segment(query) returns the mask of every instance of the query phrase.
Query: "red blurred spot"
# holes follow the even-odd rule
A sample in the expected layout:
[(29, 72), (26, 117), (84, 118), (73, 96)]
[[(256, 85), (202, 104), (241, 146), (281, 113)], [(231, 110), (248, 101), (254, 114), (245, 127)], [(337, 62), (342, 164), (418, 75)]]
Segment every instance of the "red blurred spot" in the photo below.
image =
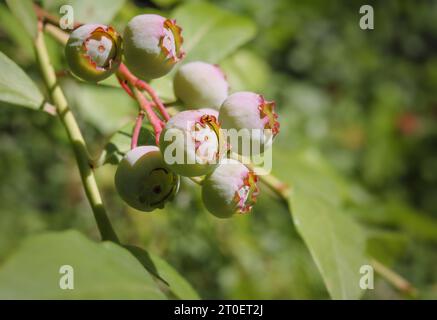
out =
[(397, 126), (401, 133), (407, 136), (410, 135), (414, 134), (419, 129), (420, 125), (420, 123), (418, 117), (414, 114), (410, 112), (406, 112), (399, 116), (397, 120)]

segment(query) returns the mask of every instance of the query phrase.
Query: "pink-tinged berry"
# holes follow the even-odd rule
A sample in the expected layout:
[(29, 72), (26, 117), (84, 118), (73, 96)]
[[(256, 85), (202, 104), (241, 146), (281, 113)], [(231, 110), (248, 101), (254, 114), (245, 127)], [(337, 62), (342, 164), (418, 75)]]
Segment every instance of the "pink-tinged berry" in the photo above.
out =
[(170, 171), (163, 161), (162, 155), (158, 147), (154, 146), (140, 146), (129, 151), (119, 164), (115, 176), (115, 184), (117, 191), (123, 200), (130, 206), (138, 210), (148, 212), (158, 208), (163, 208), (166, 202), (172, 199), (177, 192), (179, 187), (179, 176)]
[(209, 212), (219, 218), (228, 218), (236, 214), (242, 214), (249, 213), (256, 201), (259, 191), (257, 184), (257, 176), (250, 170), (240, 162), (232, 159), (228, 159), (223, 161), (212, 173), (208, 175), (202, 183), (202, 196), (203, 202)]
[(202, 109), (197, 109), (200, 111), (213, 116), (217, 119), (218, 119), (219, 115), (219, 111), (217, 109), (207, 108), (200, 108)]
[(72, 32), (65, 47), (65, 51), (66, 59), (72, 73), (76, 76), (84, 80), (92, 82), (98, 82), (108, 77), (116, 71), (121, 61), (122, 55), (122, 37), (112, 28), (104, 25), (96, 24), (86, 24), (79, 27)]
[(189, 177), (205, 175), (212, 171), (218, 164), (224, 153), (224, 140), (216, 116), (206, 111), (196, 110), (187, 110), (179, 113), (172, 117), (167, 123), (160, 136), (160, 148), (164, 156), (164, 160), (171, 169), (178, 174)]
[[(219, 116), (219, 122), (222, 128), (227, 130), (228, 139), (231, 141), (231, 147), (233, 151), (246, 156), (259, 154), (263, 152), (272, 145), (274, 137), (279, 133), (279, 123), (277, 120), (278, 116), (275, 112), (275, 102), (271, 101), (266, 101), (262, 95), (250, 92), (238, 92), (229, 96), (223, 103), (220, 109)], [(232, 143), (232, 139), (235, 137), (237, 131), (238, 135), (238, 143)], [(250, 154), (245, 154), (247, 150)]]
[(145, 14), (136, 16), (130, 20), (124, 32), (125, 47), (124, 53), (126, 64), (133, 73), (138, 77), (147, 80), (161, 77), (168, 73), (174, 66), (179, 61), (183, 58), (184, 53), (181, 47), (183, 42), (181, 32), (181, 28), (176, 24), (175, 20), (167, 19), (159, 15), (153, 14)]
[(219, 109), (221, 105), (228, 95), (229, 86), (224, 74), (218, 66), (198, 61), (196, 62), (191, 62), (180, 67), (174, 78), (174, 90), (175, 94), (187, 107), (194, 108), (202, 108), (207, 107)]

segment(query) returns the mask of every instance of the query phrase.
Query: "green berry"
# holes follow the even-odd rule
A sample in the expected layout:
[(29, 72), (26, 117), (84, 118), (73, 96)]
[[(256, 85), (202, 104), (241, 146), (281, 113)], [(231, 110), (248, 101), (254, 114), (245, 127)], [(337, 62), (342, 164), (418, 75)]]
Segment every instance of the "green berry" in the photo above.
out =
[[(223, 103), (220, 109), (219, 116), (219, 122), (222, 128), (228, 130), (227, 134), (231, 141), (234, 133), (228, 129), (235, 129), (239, 134), (237, 146), (231, 142), (233, 151), (246, 156), (262, 153), (266, 149), (270, 147), (274, 138), (279, 133), (279, 124), (275, 110), (275, 102), (266, 101), (262, 95), (250, 92), (237, 92), (229, 96)], [(247, 149), (242, 146), (246, 143), (249, 144)], [(246, 149), (249, 154), (246, 154)]]
[(181, 33), (181, 28), (177, 26), (174, 20), (167, 19), (159, 15), (153, 14), (144, 14), (136, 16), (130, 20), (124, 32), (125, 47), (124, 53), (126, 64), (133, 73), (138, 77), (147, 80), (161, 77), (168, 73), (178, 61), (182, 59), (184, 54), (181, 48), (183, 40)]
[(165, 203), (173, 198), (177, 192), (179, 187), (179, 176), (170, 171), (164, 162), (159, 148), (155, 146), (142, 146), (132, 149), (127, 153), (118, 166), (115, 176), (115, 184), (117, 191), (123, 200), (130, 206), (138, 210), (149, 212), (157, 208), (163, 208)]
[(122, 53), (122, 38), (115, 30), (108, 26), (97, 24), (86, 24), (79, 27), (72, 32), (65, 47), (65, 53), (66, 59), (72, 73), (76, 76), (86, 81), (97, 82), (102, 80), (108, 77), (116, 71), (121, 61)]
[(216, 116), (204, 110), (187, 110), (179, 113), (172, 117), (167, 123), (160, 136), (160, 148), (164, 156), (164, 160), (171, 169), (178, 174), (189, 177), (205, 175), (212, 171), (218, 164), (224, 153), (224, 141)]
[(212, 173), (208, 175), (202, 183), (202, 200), (208, 211), (219, 218), (228, 218), (236, 214), (249, 213), (256, 200), (259, 190), (257, 184), (257, 176), (239, 161), (228, 159), (220, 164)]
[(219, 109), (221, 105), (228, 95), (228, 84), (224, 74), (218, 66), (199, 61), (197, 62), (191, 62), (180, 67), (174, 78), (174, 91), (176, 96), (188, 107), (197, 108), (209, 107)]

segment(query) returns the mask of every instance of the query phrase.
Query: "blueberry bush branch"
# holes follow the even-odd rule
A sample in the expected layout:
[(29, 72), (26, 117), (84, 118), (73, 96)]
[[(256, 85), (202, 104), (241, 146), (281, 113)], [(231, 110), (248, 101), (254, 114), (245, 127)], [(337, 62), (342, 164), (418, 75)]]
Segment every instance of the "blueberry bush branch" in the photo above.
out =
[(57, 80), (53, 66), (50, 62), (42, 31), (44, 27), (40, 21), (37, 36), (34, 43), (37, 59), (47, 88), (51, 98), (52, 102), (56, 107), (57, 113), (67, 133), (73, 149), (86, 195), (93, 211), (102, 239), (116, 242), (120, 242), (111, 224), (102, 201), (93, 170), (90, 165), (89, 157), (86, 144), (76, 120), (68, 105), (64, 94)]
[(48, 24), (44, 24), (44, 32), (46, 32), (48, 34), (58, 42), (63, 45), (64, 45), (67, 43), (68, 39), (68, 34), (56, 26), (54, 25)]
[[(170, 119), (170, 114), (151, 86), (131, 73), (127, 66), (121, 63), (116, 73), (121, 86), (129, 95), (137, 100), (140, 107), (140, 112), (134, 129), (131, 147), (135, 150), (138, 142), (138, 135), (141, 127), (142, 119), (146, 116), (154, 128), (157, 146), (159, 135), (164, 127), (164, 122)], [(228, 201), (235, 201), (238, 208), (243, 213), (250, 209), (253, 198), (258, 192), (253, 180), (241, 166), (241, 175), (247, 177), (243, 180), (238, 182), (242, 187), (238, 192), (239, 197), (222, 201), (216, 198), (211, 201), (209, 196), (204, 197), (204, 202), (210, 212), (222, 217), (227, 217), (230, 209), (222, 205)], [(266, 101), (262, 96), (244, 93), (229, 99), (227, 109), (234, 110), (234, 104), (246, 100), (257, 101), (254, 105), (249, 105), (245, 111), (248, 115), (259, 112), (262, 117), (261, 126), (268, 125), (272, 131), (277, 133), (278, 127), (273, 111), (274, 103)], [(376, 271), (402, 292), (408, 294), (414, 292), (414, 288), (404, 279), (374, 259), (372, 263)], [(274, 192), (289, 208), (291, 188), (272, 175), (261, 175), (259, 178), (261, 182)], [(151, 184), (146, 187), (152, 188), (147, 192), (156, 192), (156, 196), (166, 200), (168, 195), (173, 195), (178, 185), (177, 179), (167, 173), (166, 178), (171, 181), (171, 185)], [(213, 131), (217, 125), (211, 116), (200, 115), (196, 120), (196, 129), (203, 130), (208, 134)], [(203, 189), (209, 188), (212, 190), (223, 181), (218, 177), (211, 175), (201, 182), (197, 176), (209, 172), (196, 172), (191, 178), (201, 184)], [(184, 77), (182, 70), (176, 77), (175, 83), (183, 89), (179, 92), (190, 92), (196, 89), (189, 81), (189, 77)], [(66, 38), (60, 30), (51, 25), (47, 25), (46, 30), (61, 42), (66, 43)], [(144, 150), (137, 150), (145, 157), (154, 157), (156, 149), (150, 149)], [(222, 75), (214, 68), (209, 69), (209, 76), (222, 80)], [(180, 168), (175, 167), (173, 171), (189, 177), (192, 173), (186, 166), (183, 171), (177, 172)], [(142, 195), (140, 193), (140, 203), (132, 204), (131, 200), (124, 200), (135, 207), (143, 207), (147, 199), (141, 200)], [(234, 114), (228, 113), (222, 122), (235, 123)], [(219, 170), (220, 175), (231, 176), (236, 172), (229, 172), (225, 170)], [(163, 70), (150, 70), (149, 66), (141, 69), (141, 73), (145, 71), (159, 73)], [(172, 21), (166, 20), (171, 29), (178, 31)], [(124, 185), (130, 193), (130, 184), (121, 184), (120, 190), (124, 191)], [(168, 54), (174, 54), (175, 62), (180, 55), (178, 51), (171, 53), (172, 47)], [(157, 108), (163, 120), (154, 113), (153, 107)], [(145, 92), (153, 102), (153, 106), (147, 99), (144, 95)], [(233, 155), (234, 159), (241, 161), (241, 156)], [(172, 188), (163, 193), (163, 189), (168, 186)], [(132, 55), (138, 61), (136, 55), (142, 54), (137, 52)], [(254, 169), (253, 164), (248, 164), (249, 169)], [(249, 202), (245, 203), (241, 200), (247, 198)], [(204, 71), (205, 67), (200, 66), (200, 70)], [(149, 79), (147, 74), (141, 77)], [(185, 103), (190, 105), (198, 101)], [(205, 105), (214, 105), (213, 101)], [(190, 65), (195, 69), (199, 66)], [(199, 105), (204, 105), (204, 102), (199, 102)], [(146, 212), (151, 208), (146, 206)], [(135, 25), (128, 28), (135, 29)], [(181, 100), (188, 99), (181, 96)], [(213, 99), (218, 97), (207, 97)], [(193, 112), (190, 116), (196, 115)]]

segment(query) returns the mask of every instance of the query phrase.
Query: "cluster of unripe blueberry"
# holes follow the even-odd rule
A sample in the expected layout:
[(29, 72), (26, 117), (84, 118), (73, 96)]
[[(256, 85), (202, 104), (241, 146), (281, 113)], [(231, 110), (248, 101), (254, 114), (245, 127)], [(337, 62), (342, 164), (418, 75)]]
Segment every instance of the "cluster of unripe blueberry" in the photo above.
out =
[[(215, 65), (203, 62), (192, 62), (181, 66), (175, 74), (173, 83), (175, 95), (185, 106), (192, 108), (178, 113), (168, 120), (159, 135), (158, 146), (136, 146), (128, 152), (119, 164), (115, 176), (116, 189), (123, 200), (132, 207), (142, 211), (150, 211), (160, 208), (176, 194), (179, 188), (180, 176), (191, 177), (204, 177), (201, 181), (203, 202), (208, 210), (217, 217), (226, 218), (238, 213), (246, 213), (250, 211), (259, 192), (257, 177), (252, 170), (239, 161), (227, 157), (234, 148), (229, 142), (224, 129), (232, 129), (244, 132), (240, 135), (260, 147), (256, 152), (261, 153), (270, 146), (279, 129), (279, 125), (273, 102), (266, 101), (261, 95), (250, 92), (237, 92), (229, 95), (228, 81), (222, 71)], [(140, 79), (147, 80), (158, 78), (168, 73), (183, 57), (181, 28), (172, 20), (153, 14), (145, 14), (134, 17), (127, 25), (122, 38), (113, 28), (97, 24), (87, 24), (81, 26), (72, 32), (66, 46), (65, 53), (72, 73), (83, 80), (95, 82), (101, 81), (117, 71), (124, 56), (124, 62), (132, 73)], [(236, 148), (236, 153), (242, 155), (241, 148)], [(259, 134), (251, 134), (255, 129)]]

